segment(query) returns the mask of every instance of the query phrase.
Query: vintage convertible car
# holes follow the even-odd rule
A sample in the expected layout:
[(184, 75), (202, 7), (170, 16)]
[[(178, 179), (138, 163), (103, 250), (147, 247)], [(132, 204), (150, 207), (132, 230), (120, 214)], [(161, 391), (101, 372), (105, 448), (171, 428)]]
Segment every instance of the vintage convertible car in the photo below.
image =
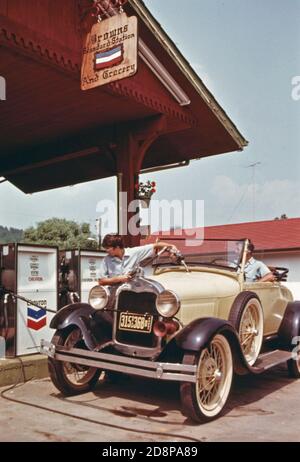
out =
[(300, 302), (293, 301), (292, 294), (281, 282), (286, 279), (287, 269), (274, 269), (277, 281), (248, 283), (244, 281), (244, 270), (248, 240), (205, 240), (198, 244), (179, 240), (175, 243), (181, 252), (171, 257), (159, 256), (152, 262), (153, 274), (145, 277), (142, 268), (137, 269), (130, 282), (110, 290), (106, 287), (96, 286), (91, 290), (88, 304), (75, 303), (62, 308), (52, 320), (51, 327), (57, 329), (51, 342), (42, 342), (41, 352), (49, 356), (49, 370), (54, 385), (65, 395), (84, 392), (94, 388), (101, 372), (113, 371), (150, 378), (180, 382), (181, 400), (184, 414), (198, 422), (205, 422), (214, 419), (223, 412), (230, 393), (234, 373), (242, 375), (248, 373), (258, 374), (278, 364), (286, 362), (291, 377), (300, 377), (300, 358), (298, 344), (300, 332)]

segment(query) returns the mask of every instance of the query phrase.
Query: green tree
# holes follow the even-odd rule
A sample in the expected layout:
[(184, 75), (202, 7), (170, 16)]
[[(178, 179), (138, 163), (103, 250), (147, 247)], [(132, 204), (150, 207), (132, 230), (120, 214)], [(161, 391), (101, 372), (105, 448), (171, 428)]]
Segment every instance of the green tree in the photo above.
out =
[(19, 242), (22, 241), (23, 237), (23, 230), (14, 228), (10, 228), (4, 227), (0, 225), (0, 243), (2, 244)]
[(58, 246), (60, 250), (76, 248), (93, 249), (97, 249), (97, 241), (88, 239), (95, 236), (91, 236), (90, 227), (88, 223), (79, 224), (74, 221), (69, 221), (65, 219), (53, 218), (38, 223), (36, 227), (27, 228), (24, 232), (24, 243)]

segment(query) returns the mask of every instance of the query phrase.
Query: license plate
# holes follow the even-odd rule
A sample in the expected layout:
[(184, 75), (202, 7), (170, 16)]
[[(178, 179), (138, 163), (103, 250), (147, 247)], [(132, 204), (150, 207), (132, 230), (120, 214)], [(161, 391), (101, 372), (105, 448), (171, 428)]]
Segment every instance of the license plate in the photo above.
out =
[(131, 331), (143, 333), (150, 333), (152, 329), (153, 316), (149, 315), (139, 315), (131, 313), (121, 313), (119, 320), (119, 330)]

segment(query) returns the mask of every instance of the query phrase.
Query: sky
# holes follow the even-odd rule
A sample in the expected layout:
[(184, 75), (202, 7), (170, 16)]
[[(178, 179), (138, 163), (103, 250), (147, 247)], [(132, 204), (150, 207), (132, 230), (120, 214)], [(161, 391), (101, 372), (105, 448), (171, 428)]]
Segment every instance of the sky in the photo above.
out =
[[(144, 0), (147, 6), (250, 144), (244, 151), (211, 157), (192, 162), (190, 166), (141, 176), (142, 181), (149, 179), (157, 182), (156, 200), (194, 200), (204, 201), (204, 222), (205, 226), (253, 221), (270, 220), (285, 213), (289, 218), (300, 217), (300, 196), (299, 192), (300, 164), (300, 99), (291, 96), (300, 93), (292, 82), (300, 73), (300, 0)], [(25, 228), (45, 219), (55, 216), (90, 223), (94, 232), (98, 201), (105, 199), (116, 200), (116, 180), (112, 178), (27, 196), (8, 183), (0, 183), (0, 225)], [(193, 225), (188, 219), (184, 226)]]

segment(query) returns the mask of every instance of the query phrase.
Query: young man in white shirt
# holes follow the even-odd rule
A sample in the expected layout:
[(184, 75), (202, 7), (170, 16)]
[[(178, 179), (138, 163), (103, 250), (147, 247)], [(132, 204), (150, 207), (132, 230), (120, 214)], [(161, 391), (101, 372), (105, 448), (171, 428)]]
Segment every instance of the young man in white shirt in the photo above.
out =
[(111, 286), (127, 282), (131, 280), (130, 272), (139, 265), (142, 261), (151, 257), (155, 257), (156, 253), (166, 247), (166, 249), (171, 255), (177, 252), (176, 246), (165, 242), (158, 242), (139, 247), (129, 248), (125, 248), (122, 236), (115, 234), (108, 234), (103, 238), (102, 246), (106, 251), (108, 255), (103, 259), (100, 273), (99, 284), (103, 286)]
[(255, 249), (254, 245), (250, 242), (248, 245), (247, 253), (246, 262), (244, 270), (245, 278), (246, 282), (272, 282), (276, 279), (273, 274), (270, 270), (267, 265), (262, 262), (257, 260), (253, 257), (253, 253)]

